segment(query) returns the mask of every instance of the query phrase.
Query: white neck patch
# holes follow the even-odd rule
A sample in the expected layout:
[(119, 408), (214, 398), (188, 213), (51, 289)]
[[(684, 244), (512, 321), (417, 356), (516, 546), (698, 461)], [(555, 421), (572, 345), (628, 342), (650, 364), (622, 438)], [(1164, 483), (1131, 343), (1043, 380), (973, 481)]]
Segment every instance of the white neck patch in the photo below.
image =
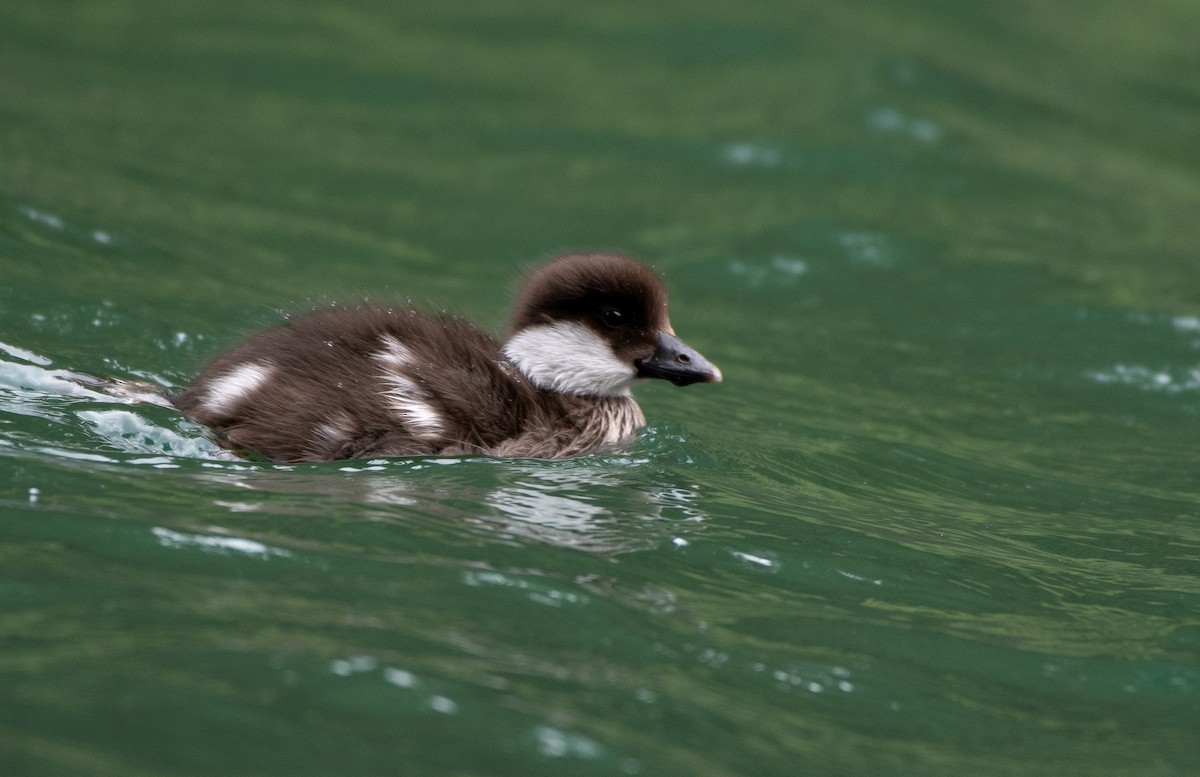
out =
[(542, 389), (567, 394), (595, 396), (627, 396), (638, 375), (632, 364), (624, 363), (615, 356), (608, 343), (585, 325), (575, 322), (558, 322), (524, 328), (503, 345), (503, 353), (532, 383)]

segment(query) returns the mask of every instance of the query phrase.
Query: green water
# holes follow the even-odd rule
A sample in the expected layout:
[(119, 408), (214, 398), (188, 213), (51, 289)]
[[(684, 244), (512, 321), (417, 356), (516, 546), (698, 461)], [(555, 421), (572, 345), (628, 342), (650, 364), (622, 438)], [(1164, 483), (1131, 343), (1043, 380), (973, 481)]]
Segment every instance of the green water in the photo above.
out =
[[(5, 2), (0, 7), (0, 387), (0, 775), (1197, 775), (1200, 756), (1200, 6), (1183, 0), (1038, 4), (908, 1), (831, 3), (279, 3)], [(628, 453), (562, 462), (414, 459), (287, 467), (224, 459), (200, 431), (166, 409), (76, 391), (63, 369), (184, 386), (208, 357), (287, 311), (363, 298), (445, 306), (499, 329), (520, 266), (568, 247), (623, 249), (655, 264), (672, 287), (674, 327), (726, 373), (722, 386), (647, 386), (639, 395), (651, 424)]]

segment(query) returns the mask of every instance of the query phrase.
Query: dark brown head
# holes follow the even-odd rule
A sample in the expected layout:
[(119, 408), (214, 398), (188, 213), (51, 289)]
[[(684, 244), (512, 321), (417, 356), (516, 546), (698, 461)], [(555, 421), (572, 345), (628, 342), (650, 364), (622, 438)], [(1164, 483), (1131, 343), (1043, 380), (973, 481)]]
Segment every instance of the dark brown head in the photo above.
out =
[(525, 282), (518, 296), (504, 353), (532, 382), (544, 389), (573, 394), (607, 396), (624, 395), (639, 378), (664, 378), (680, 386), (696, 382), (720, 382), (721, 372), (675, 336), (670, 324), (667, 291), (660, 278), (644, 264), (623, 255), (597, 254), (566, 254), (536, 269)]

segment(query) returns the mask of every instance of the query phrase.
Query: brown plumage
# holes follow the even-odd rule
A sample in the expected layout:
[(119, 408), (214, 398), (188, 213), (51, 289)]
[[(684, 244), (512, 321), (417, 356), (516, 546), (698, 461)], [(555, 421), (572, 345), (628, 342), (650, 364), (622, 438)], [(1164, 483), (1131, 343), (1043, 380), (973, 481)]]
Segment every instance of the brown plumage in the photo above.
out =
[(677, 383), (720, 380), (720, 373), (671, 334), (665, 288), (654, 273), (631, 258), (605, 254), (571, 254), (540, 267), (529, 276), (517, 299), (508, 340), (504, 345), (464, 319), (406, 309), (365, 307), (316, 311), (259, 334), (214, 360), (191, 387), (172, 400), (189, 417), (216, 430), (224, 443), (234, 449), (254, 451), (276, 461), (314, 461), (402, 455), (482, 455), (559, 458), (617, 446), (629, 440), (645, 418), (627, 389), (641, 378), (662, 377)]

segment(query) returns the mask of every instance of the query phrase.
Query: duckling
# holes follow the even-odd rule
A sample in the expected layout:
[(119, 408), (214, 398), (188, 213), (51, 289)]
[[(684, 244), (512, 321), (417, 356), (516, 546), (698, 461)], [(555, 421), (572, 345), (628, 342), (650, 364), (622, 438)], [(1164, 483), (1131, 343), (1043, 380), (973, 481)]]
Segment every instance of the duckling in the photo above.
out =
[(370, 306), (315, 311), (258, 334), (214, 360), (190, 387), (171, 400), (186, 416), (215, 430), (224, 445), (282, 462), (321, 461), (393, 456), (475, 455), (556, 459), (618, 448), (628, 443), (646, 420), (630, 389), (650, 379), (664, 379), (678, 386), (722, 381), (721, 371), (675, 335), (670, 323), (666, 288), (656, 273), (630, 256), (605, 253), (570, 253), (542, 265), (527, 277), (516, 299), (507, 338), (502, 343), (462, 317), (428, 314), (414, 309)]

